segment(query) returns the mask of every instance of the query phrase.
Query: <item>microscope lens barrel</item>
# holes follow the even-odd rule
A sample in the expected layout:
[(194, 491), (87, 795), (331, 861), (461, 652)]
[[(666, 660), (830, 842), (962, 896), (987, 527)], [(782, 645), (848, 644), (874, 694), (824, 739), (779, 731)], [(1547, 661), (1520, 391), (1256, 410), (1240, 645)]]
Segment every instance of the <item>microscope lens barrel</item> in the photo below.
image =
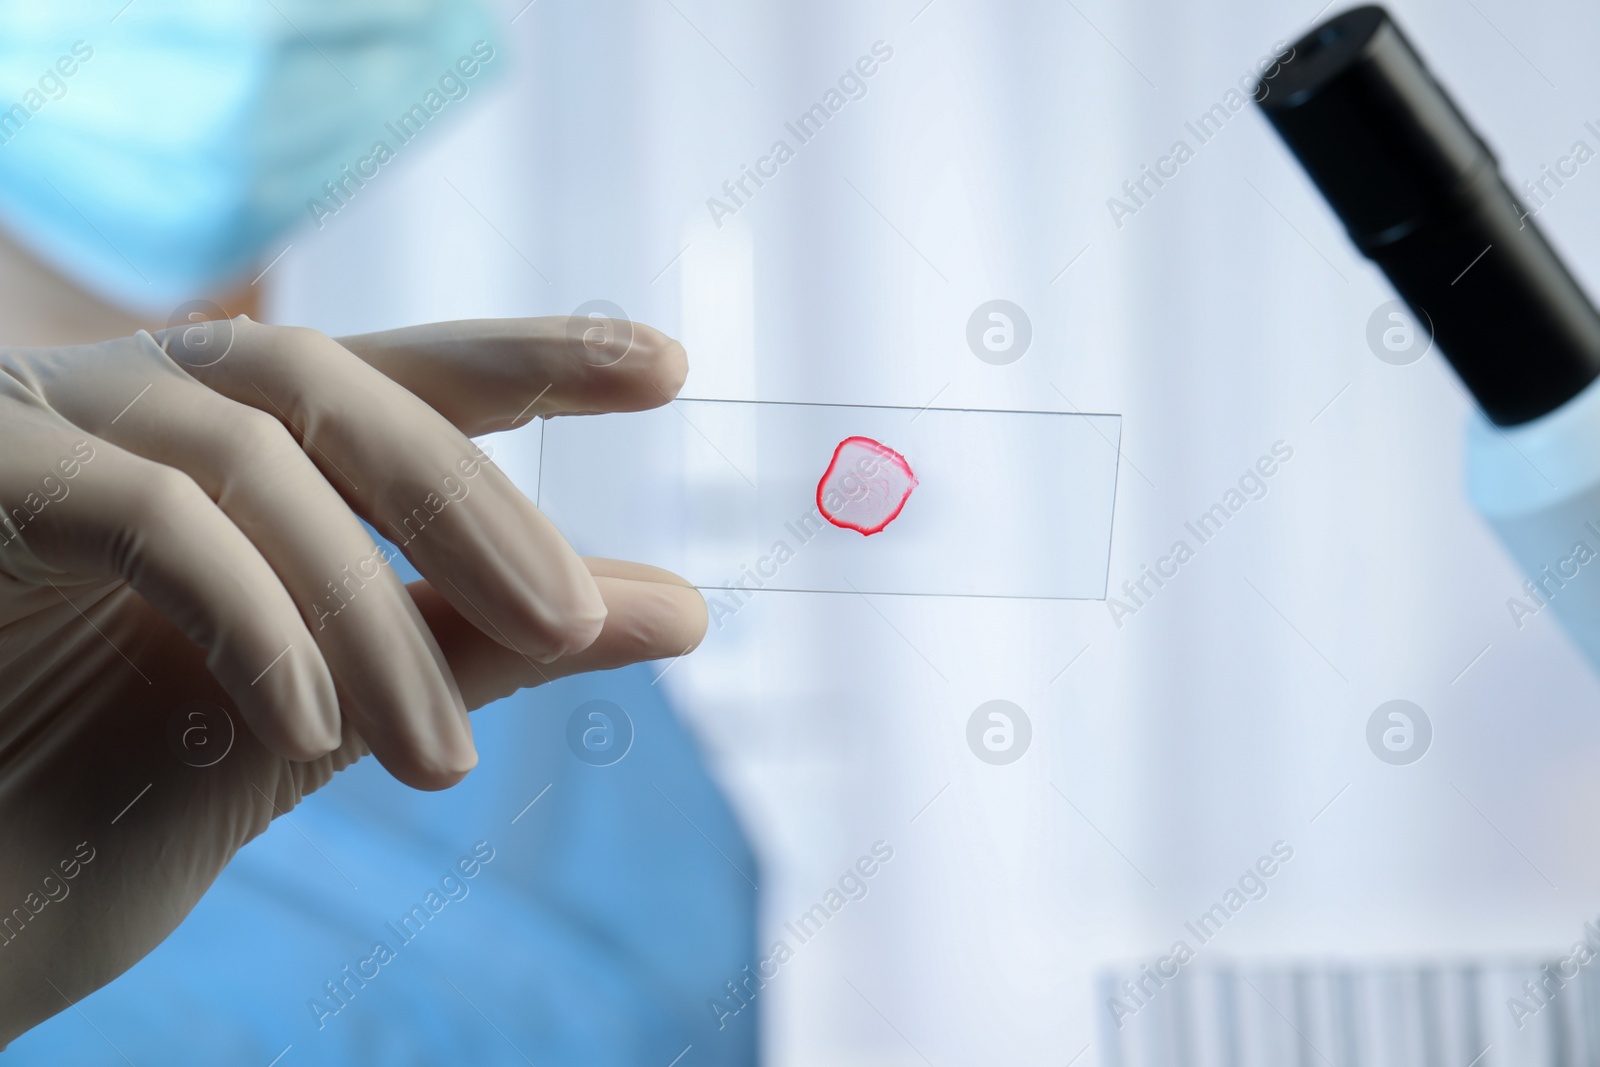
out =
[(1600, 374), (1600, 315), (1504, 182), (1492, 152), (1465, 120), (1383, 7), (1364, 5), (1331, 18), (1301, 38), (1276, 73), (1258, 83), (1257, 102), (1344, 224), (1356, 247), (1381, 267), (1401, 296), (1431, 328), (1436, 343), (1489, 418), (1503, 427), (1523, 423), (1560, 408)]

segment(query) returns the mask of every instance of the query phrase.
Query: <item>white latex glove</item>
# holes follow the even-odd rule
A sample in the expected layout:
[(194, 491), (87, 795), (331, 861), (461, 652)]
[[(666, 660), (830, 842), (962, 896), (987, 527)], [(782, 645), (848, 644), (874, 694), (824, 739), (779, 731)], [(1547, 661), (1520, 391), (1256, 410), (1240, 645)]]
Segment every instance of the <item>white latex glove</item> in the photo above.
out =
[[(455, 784), (477, 761), (466, 712), (517, 689), (561, 676), (686, 652), (705, 634), (703, 598), (678, 577), (644, 565), (582, 558), (468, 438), (546, 415), (648, 409), (675, 396), (687, 370), (683, 347), (643, 325), (575, 344), (564, 319), (457, 322), (335, 340), (309, 330), (264, 326), (243, 318), (83, 347), (0, 350), (0, 706), (0, 1045), (123, 973), (174, 930), (241, 846), (369, 750), (403, 783), (430, 790)], [(356, 516), (398, 544), (425, 580), (403, 585)], [(239, 726), (230, 750), (208, 767), (228, 731), (224, 714)]]

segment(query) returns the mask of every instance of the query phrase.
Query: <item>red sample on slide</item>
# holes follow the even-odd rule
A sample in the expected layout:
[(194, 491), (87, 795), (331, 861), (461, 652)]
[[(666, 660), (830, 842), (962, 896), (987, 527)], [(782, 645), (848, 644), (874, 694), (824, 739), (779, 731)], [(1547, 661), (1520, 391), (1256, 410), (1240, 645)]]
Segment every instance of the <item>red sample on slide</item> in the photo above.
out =
[(862, 436), (852, 436), (839, 443), (817, 489), (817, 506), (822, 515), (833, 525), (867, 535), (881, 533), (901, 512), (918, 482), (905, 456), (873, 439)]

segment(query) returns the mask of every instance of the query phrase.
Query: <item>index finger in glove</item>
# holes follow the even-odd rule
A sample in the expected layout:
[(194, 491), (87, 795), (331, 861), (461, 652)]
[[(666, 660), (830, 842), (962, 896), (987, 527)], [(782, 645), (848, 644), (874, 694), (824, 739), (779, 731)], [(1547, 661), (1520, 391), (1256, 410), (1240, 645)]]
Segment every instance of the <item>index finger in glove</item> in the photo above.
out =
[(573, 317), (473, 320), (429, 324), (342, 338), (340, 343), (375, 368), (427, 402), (469, 436), (513, 428), (540, 416), (647, 410), (671, 401), (683, 385), (689, 365), (682, 345), (649, 326), (620, 319)]

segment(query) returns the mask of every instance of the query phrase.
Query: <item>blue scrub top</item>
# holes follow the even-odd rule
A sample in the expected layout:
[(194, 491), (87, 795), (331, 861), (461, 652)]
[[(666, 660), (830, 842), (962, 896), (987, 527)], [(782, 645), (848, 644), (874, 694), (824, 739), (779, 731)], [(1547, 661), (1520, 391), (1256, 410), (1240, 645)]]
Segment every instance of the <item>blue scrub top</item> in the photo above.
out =
[[(743, 1065), (758, 1062), (759, 998), (733, 1015), (731, 990), (755, 963), (757, 865), (741, 830), (646, 665), (572, 678), (517, 694), (472, 714), (481, 763), (460, 786), (436, 794), (409, 790), (369, 758), (348, 770), (244, 849), (177, 932), (122, 978), (13, 1042), (5, 1064), (145, 1065), (316, 1064), (450, 1065)], [(605, 767), (581, 760), (567, 738), (574, 713), (595, 699), (623, 708), (635, 735), (624, 757)]]

